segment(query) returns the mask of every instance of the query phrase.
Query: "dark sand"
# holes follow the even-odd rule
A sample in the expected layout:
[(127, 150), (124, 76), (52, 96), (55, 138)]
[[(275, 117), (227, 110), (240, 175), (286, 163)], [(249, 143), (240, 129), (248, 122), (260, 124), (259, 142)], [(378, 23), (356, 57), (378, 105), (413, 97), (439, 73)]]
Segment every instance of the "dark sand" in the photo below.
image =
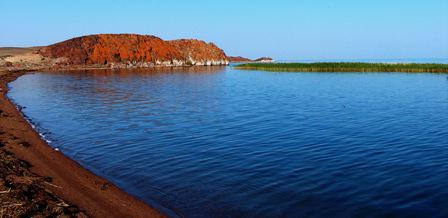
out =
[(162, 214), (139, 200), (121, 190), (106, 180), (95, 175), (61, 153), (52, 149), (26, 121), (19, 110), (6, 98), (7, 84), (25, 73), (18, 72), (0, 72), (0, 209), (0, 217), (16, 217), (20, 216), (31, 217), (65, 216), (74, 217), (164, 217)]

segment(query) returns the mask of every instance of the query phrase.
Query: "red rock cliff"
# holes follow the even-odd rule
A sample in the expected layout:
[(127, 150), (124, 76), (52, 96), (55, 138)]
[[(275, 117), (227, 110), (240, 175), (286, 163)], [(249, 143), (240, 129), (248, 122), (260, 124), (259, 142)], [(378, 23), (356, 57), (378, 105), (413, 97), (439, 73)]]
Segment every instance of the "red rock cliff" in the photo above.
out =
[(44, 47), (37, 52), (45, 57), (56, 58), (63, 58), (62, 64), (71, 65), (89, 65), (126, 66), (147, 67), (159, 65), (170, 66), (197, 65), (228, 65), (227, 57), (223, 51), (213, 44), (197, 40), (183, 40), (165, 41), (157, 37), (149, 35), (123, 34), (99, 34), (79, 37)]

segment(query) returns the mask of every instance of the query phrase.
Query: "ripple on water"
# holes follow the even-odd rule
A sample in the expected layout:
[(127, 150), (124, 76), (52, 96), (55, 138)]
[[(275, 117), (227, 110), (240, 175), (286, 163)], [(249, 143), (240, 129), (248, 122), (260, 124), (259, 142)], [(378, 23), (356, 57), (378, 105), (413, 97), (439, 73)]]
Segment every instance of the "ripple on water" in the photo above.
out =
[(52, 144), (94, 172), (112, 181), (124, 189), (148, 202), (171, 210), (177, 215), (191, 217), (298, 217), (380, 217), (384, 216), (417, 217), (425, 216), (448, 217), (448, 189), (445, 184), (448, 178), (448, 82), (444, 74), (344, 73), (280, 73), (236, 71), (230, 68), (198, 68), (203, 70), (173, 69), (174, 73), (139, 70), (132, 72), (101, 71), (97, 72), (39, 73), (23, 76), (11, 84), (9, 95), (18, 105), (27, 107), (22, 110)]

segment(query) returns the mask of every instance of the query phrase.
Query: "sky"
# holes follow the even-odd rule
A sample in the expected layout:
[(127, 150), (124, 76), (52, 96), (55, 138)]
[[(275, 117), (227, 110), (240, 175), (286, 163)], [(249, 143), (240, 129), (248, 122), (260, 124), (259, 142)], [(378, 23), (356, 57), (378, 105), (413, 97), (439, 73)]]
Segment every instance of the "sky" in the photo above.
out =
[(26, 1), (16, 0), (0, 0), (0, 6), (2, 13), (0, 21), (0, 47), (11, 46), (25, 47), (51, 44), (78, 36), (101, 33), (131, 33), (155, 35), (167, 40), (181, 38), (195, 38), (215, 43), (229, 55), (239, 55), (251, 58), (270, 56), (278, 60), (361, 59), (420, 58), (448, 58), (448, 0), (273, 0), (241, 1), (233, 0), (221, 1), (199, 0), (182, 1), (178, 0), (138, 0), (134, 1), (128, 0), (53, 0)]

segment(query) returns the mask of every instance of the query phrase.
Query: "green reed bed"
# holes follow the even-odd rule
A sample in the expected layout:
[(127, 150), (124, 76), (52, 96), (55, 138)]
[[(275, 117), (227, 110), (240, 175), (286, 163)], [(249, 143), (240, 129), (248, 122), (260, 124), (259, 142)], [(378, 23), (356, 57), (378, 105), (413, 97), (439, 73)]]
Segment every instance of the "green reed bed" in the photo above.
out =
[(447, 73), (448, 73), (448, 64), (415, 63), (359, 63), (346, 62), (320, 62), (316, 63), (248, 63), (235, 66), (236, 69), (252, 70), (273, 71), (298, 72), (411, 72)]

